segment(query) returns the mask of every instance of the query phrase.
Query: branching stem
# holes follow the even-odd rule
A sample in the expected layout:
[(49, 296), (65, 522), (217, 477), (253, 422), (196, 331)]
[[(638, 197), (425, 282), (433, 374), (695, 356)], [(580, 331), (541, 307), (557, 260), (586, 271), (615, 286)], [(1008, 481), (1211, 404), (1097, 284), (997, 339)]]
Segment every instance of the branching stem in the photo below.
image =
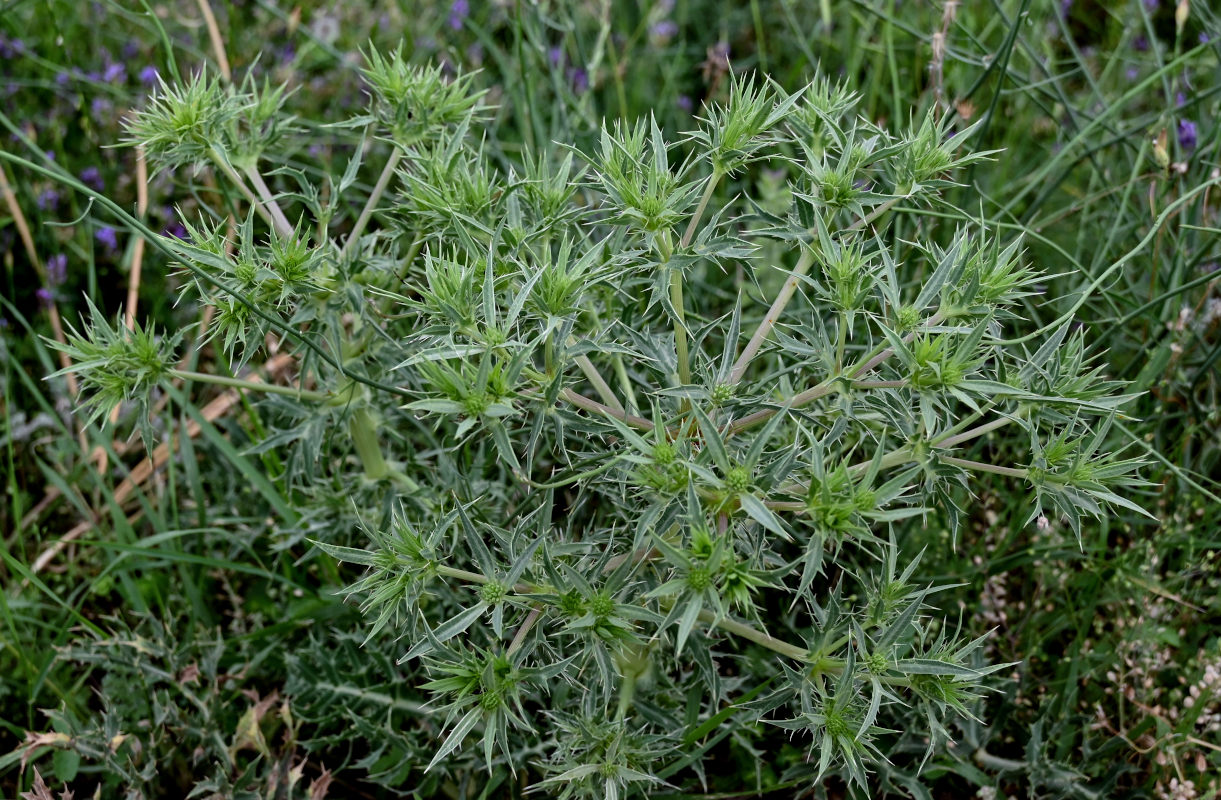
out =
[(402, 151), (395, 145), (371, 193), (346, 240), (341, 252), (341, 259), (346, 258), (359, 240), (360, 236), (376, 208), (388, 186), (402, 155)]
[(281, 238), (287, 238), (293, 235), (294, 229), (283, 212), (279, 204), (275, 199), (261, 174), (254, 165), (246, 168), (245, 172), (251, 181), (271, 216), (275, 230)]
[(259, 381), (248, 380), (187, 370), (172, 369), (167, 372), (171, 377), (189, 381), (207, 383), (243, 390), (283, 395), (314, 402), (329, 402), (333, 396), (327, 393)]

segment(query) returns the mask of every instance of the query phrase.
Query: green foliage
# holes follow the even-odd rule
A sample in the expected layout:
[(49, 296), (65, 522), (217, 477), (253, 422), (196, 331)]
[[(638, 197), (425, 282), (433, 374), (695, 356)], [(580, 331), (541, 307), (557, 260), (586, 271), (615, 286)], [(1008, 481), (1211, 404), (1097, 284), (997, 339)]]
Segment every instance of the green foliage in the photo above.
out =
[[(371, 569), (350, 589), (374, 615), (370, 637), (390, 629), (414, 642), (401, 660), (422, 659), (446, 727), (426, 771), (449, 768), (478, 728), (487, 769), (553, 738), (547, 722), (524, 708), (549, 705), (555, 683), (642, 732), (670, 732), (654, 743), (664, 760), (681, 754), (682, 721), (648, 709), (663, 692), (726, 699), (715, 663), (682, 657), (694, 636), (705, 655), (720, 631), (775, 652), (787, 678), (761, 709), (785, 728), (809, 735), (820, 778), (836, 769), (862, 789), (880, 755), (878, 718), (920, 707), (934, 748), (955, 716), (966, 716), (988, 671), (969, 661), (980, 643), (948, 639), (922, 605), (929, 589), (902, 600), (892, 613), (864, 617), (839, 592), (872, 574), (871, 560), (896, 558), (897, 544), (874, 534), (943, 502), (960, 508), (971, 472), (997, 473), (1033, 484), (1033, 520), (1049, 499), (1079, 532), (1081, 517), (1137, 505), (1113, 492), (1140, 485), (1134, 459), (1110, 462), (1098, 450), (1121, 398), (1036, 395), (1003, 379), (1026, 368), (1061, 373), (1056, 347), (1019, 362), (999, 342), (999, 308), (1015, 303), (1033, 274), (1013, 265), (1020, 255), (985, 224), (958, 232), (951, 247), (896, 249), (879, 218), (899, 196), (935, 202), (949, 172), (975, 160), (928, 120), (906, 137), (869, 126), (867, 143), (841, 118), (822, 116), (826, 140), (816, 161), (801, 127), (787, 125), (802, 93), (781, 100), (736, 79), (726, 108), (705, 120), (678, 168), (656, 122), (603, 129), (586, 191), (596, 210), (525, 221), (515, 237), (501, 236), (512, 213), (493, 166), (465, 138), (481, 107), (467, 77), (452, 82), (373, 51), (365, 74), (375, 90), (380, 129), (394, 142), (408, 202), (381, 211), (377, 188), (367, 202), (394, 236), (364, 238), (361, 262), (348, 262), (338, 240), (311, 245), (303, 228), (278, 231), (272, 196), (258, 200), (272, 224), (266, 247), (257, 243), (250, 213), (228, 257), (208, 229), (179, 250), (189, 269), (220, 286), (236, 275), (238, 298), (294, 343), (307, 321), (340, 373), (319, 362), (307, 375), (332, 398), (346, 397), (352, 375), (393, 374), (393, 392), (367, 395), (375, 414), (352, 415), (352, 445), (368, 479), (391, 481), (403, 507), (393, 534), (373, 533), (373, 550), (321, 545), (332, 555)], [(728, 374), (713, 374), (715, 347), (732, 361), (744, 312), (703, 328), (689, 363), (687, 311), (716, 320), (715, 284), (700, 281), (700, 265), (739, 259), (762, 274), (749, 255), (770, 238), (788, 242), (800, 258), (797, 277), (816, 259), (824, 265), (823, 307), (794, 306), (784, 331), (775, 327), (792, 295), (780, 294)], [(793, 187), (790, 213), (733, 222), (708, 207), (718, 180), (783, 147), (805, 148), (815, 194)], [(425, 256), (427, 288), (420, 301), (387, 288), (378, 294), (391, 316), (377, 319), (352, 288), (365, 260), (400, 261), (409, 275), (418, 243), (449, 252), (444, 262)], [(990, 413), (1029, 431), (1032, 453), (1012, 467), (966, 461), (942, 442), (972, 439), (965, 425)], [(404, 410), (432, 427), (441, 442), (437, 454), (400, 471), (370, 431), (405, 423)], [(145, 113), (131, 129), (148, 133), (147, 150), (173, 164), (213, 150), (194, 127), (156, 127)], [(131, 375), (123, 396), (144, 392), (166, 373), (131, 368), (123, 358), (148, 347), (104, 327), (97, 336), (106, 374)], [(554, 492), (487, 493), (490, 481), (521, 485), (556, 471), (581, 488), (568, 515), (581, 525), (553, 528)], [(785, 626), (814, 647), (790, 643), (733, 618), (733, 608), (762, 623), (765, 595), (818, 612)], [(614, 293), (598, 293), (589, 269), (567, 270), (558, 302), (530, 303), (552, 263), (603, 258)], [(573, 765), (551, 781), (600, 777), (617, 792), (653, 776), (608, 756), (601, 764)], [(181, 94), (203, 105), (193, 116), (224, 119), (234, 101), (202, 76)], [(904, 336), (884, 324), (916, 270), (929, 270), (909, 308), (919, 319)], [(715, 404), (686, 393), (686, 377), (723, 387)], [(1063, 434), (1045, 448), (1039, 435), (1048, 423), (1080, 432), (1067, 450)], [(822, 373), (821, 384), (787, 398), (780, 387)], [(227, 332), (227, 340), (257, 347), (262, 328)], [(419, 470), (433, 460), (453, 462), (448, 482)], [(637, 397), (648, 397), (655, 421), (632, 416)], [(694, 424), (700, 433), (679, 449), (669, 440)], [(582, 475), (567, 465), (600, 461), (609, 468)], [(153, 107), (175, 110), (187, 102), (175, 95)], [(73, 367), (87, 376), (98, 372), (94, 358)], [(870, 207), (875, 225), (869, 232), (856, 216)], [(580, 399), (590, 381), (604, 403)], [(584, 357), (572, 352), (582, 339), (595, 347)], [(616, 467), (628, 455), (649, 469)], [(597, 321), (633, 319), (631, 330)], [(614, 366), (618, 388), (601, 377)], [(661, 437), (650, 444), (632, 428)]]

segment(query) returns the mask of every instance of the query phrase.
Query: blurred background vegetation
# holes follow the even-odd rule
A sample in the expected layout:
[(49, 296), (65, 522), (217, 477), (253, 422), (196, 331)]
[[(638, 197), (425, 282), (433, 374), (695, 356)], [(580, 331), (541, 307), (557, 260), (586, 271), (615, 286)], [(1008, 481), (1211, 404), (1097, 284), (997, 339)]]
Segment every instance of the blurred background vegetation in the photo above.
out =
[[(360, 138), (341, 123), (364, 108), (359, 49), (403, 45), (414, 60), (476, 70), (498, 108), (486, 146), (507, 163), (527, 144), (589, 144), (601, 121), (653, 114), (672, 140), (691, 127), (705, 101), (724, 98), (728, 72), (758, 71), (795, 90), (819, 72), (859, 90), (870, 118), (902, 124), (932, 108), (982, 123), (973, 148), (1001, 150), (951, 195), (964, 214), (985, 210), (1025, 239), (1028, 259), (1049, 276), (1022, 323), (1033, 331), (1078, 303), (1101, 369), (1144, 394), (1111, 436), (1150, 459), (1154, 490), (1139, 499), (1159, 520), (1119, 517), (1087, 528), (1082, 545), (1055, 524), (1026, 526), (1024, 500), (982, 489), (968, 535), (955, 542), (934, 528), (907, 531), (924, 580), (961, 582), (938, 600), (970, 633), (989, 633), (989, 659), (1018, 662), (982, 710), (926, 768), (929, 797), (1218, 797), (1221, 771), (1221, 396), (1221, 222), (1218, 218), (1221, 23), (1204, 2), (1070, 0), (835, 0), (496, 2), (115, 2), (0, 0), (0, 151), (59, 166), (164, 231), (181, 235), (211, 176), (146, 172), (134, 149), (121, 147), (123, 114), (145, 103), (159, 81), (204, 68), (288, 84), (301, 127), (287, 164), (309, 174), (342, 173)], [(360, 537), (344, 507), (296, 509), (265, 420), (240, 396), (197, 387), (160, 400), (161, 449), (147, 453), (123, 416), (116, 427), (82, 426), (56, 356), (41, 339), (76, 321), (89, 300), (112, 315), (124, 307), (173, 331), (207, 321), (209, 310), (176, 302), (180, 276), (82, 195), (37, 171), (4, 158), (0, 231), (0, 535), (0, 741), (0, 795), (33, 790), (35, 767), (51, 789), (72, 788), (78, 797), (489, 797), (514, 793), (511, 776), (423, 777), (436, 732), (388, 647), (365, 645), (361, 616), (335, 593), (351, 576), (314, 552), (306, 536), (346, 543)], [(766, 763), (731, 737), (717, 744), (704, 790), (692, 774), (674, 774), (674, 796), (797, 790), (776, 784), (785, 757)], [(764, 196), (781, 184), (766, 166), (738, 177)], [(210, 364), (210, 348), (187, 346), (189, 364)], [(923, 212), (912, 212), (904, 233), (920, 237)], [(842, 797), (843, 787), (829, 784), (813, 796)], [(1004, 456), (1004, 438), (978, 445)]]

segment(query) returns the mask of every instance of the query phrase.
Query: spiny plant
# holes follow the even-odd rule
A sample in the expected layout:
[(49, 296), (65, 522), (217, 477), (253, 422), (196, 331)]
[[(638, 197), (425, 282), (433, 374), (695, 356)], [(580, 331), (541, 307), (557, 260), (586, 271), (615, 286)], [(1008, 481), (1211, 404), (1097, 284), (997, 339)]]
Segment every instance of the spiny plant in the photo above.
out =
[[(367, 113), (348, 122), (390, 151), (361, 204), (362, 147), (343, 175), (318, 181), (281, 166), (274, 194), (260, 170), (286, 160), (281, 89), (200, 77), (162, 91), (128, 122), (131, 139), (161, 164), (215, 168), (236, 190), (179, 238), (160, 238), (187, 274), (186, 292), (218, 310), (206, 333), (226, 359), (212, 372), (183, 372), (147, 332), (110, 327), (99, 313), (66, 346), (99, 407), (148, 396), (155, 384), (181, 378), (262, 392), (275, 430), (260, 447), (284, 451), (282, 481), (305, 518), (357, 496), (362, 542), (312, 526), (320, 551), (366, 570), (347, 590), (370, 617), (370, 637), (400, 636), (401, 657), (440, 725), (420, 768), (434, 776), (486, 769), (565, 797), (617, 797), (706, 779), (703, 759), (714, 746), (781, 753), (787, 781), (811, 785), (839, 775), (857, 791), (915, 785), (920, 765), (981, 709), (989, 674), (978, 639), (962, 640), (934, 604), (949, 584), (920, 582), (913, 540), (925, 529), (944, 530), (949, 547), (972, 513), (973, 482), (1003, 480), (1029, 491), (1029, 525), (1065, 518), (1079, 537), (1084, 520), (1136, 505), (1140, 461), (1105, 449), (1108, 430), (1128, 398), (1092, 364), (1082, 334), (1062, 319), (1032, 348), (1005, 334), (1041, 280), (1017, 242), (941, 199), (960, 169), (989, 156), (965, 150), (972, 133), (928, 114), (895, 133), (858, 116), (853, 92), (821, 79), (792, 94), (765, 78), (733, 78), (725, 104), (708, 106), (699, 128), (671, 143), (652, 119), (605, 126), (590, 151), (554, 145), (508, 156), (484, 126), (492, 114), (475, 82), (371, 50), (364, 76), (371, 91)], [(228, 376), (273, 342), (298, 360), (299, 386), (270, 385)], [(896, 209), (948, 211), (960, 226), (901, 227)], [(763, 165), (783, 175), (783, 188), (760, 196), (752, 177)], [(807, 756), (794, 759), (784, 738), (803, 740)]]

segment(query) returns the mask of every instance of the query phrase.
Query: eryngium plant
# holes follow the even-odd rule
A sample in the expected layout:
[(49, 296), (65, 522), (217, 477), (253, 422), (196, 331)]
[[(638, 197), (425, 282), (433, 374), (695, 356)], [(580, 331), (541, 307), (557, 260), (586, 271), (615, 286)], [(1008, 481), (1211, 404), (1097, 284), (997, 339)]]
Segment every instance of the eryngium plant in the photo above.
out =
[(1102, 449), (1122, 398), (1092, 365), (1067, 317), (1031, 336), (1007, 339), (1006, 326), (1031, 299), (1039, 272), (1024, 263), (1020, 243), (944, 204), (957, 170), (984, 157), (964, 150), (971, 134), (926, 117), (895, 134), (859, 116), (852, 92), (820, 81), (790, 95), (765, 79), (737, 79), (696, 130), (671, 143), (651, 120), (605, 127), (589, 153), (556, 145), (504, 154), (484, 127), (493, 113), (473, 80), (407, 64), (399, 53), (369, 55), (365, 76), (372, 91), (367, 115), (349, 122), (390, 152), (373, 186), (360, 183), (362, 149), (341, 177), (320, 181), (281, 167), (274, 195), (261, 171), (294, 130), (279, 89), (200, 78), (169, 87), (128, 123), (132, 139), (163, 165), (211, 167), (236, 191), (180, 239), (163, 240), (177, 253), (196, 301), (217, 308), (207, 334), (236, 369), (274, 342), (297, 357), (301, 386), (288, 387), (175, 369), (171, 344), (95, 320), (67, 348), (98, 403), (145, 399), (156, 384), (180, 378), (269, 391), (262, 407), (279, 428), (262, 446), (286, 452), (281, 480), (304, 514), (353, 502), (363, 533), (354, 540), (315, 524), (310, 535), (329, 556), (367, 569), (349, 591), (367, 610), (372, 635), (392, 631), (436, 722), (427, 771), (508, 770), (561, 796), (616, 797), (704, 777), (703, 756), (715, 745), (778, 749), (790, 737), (809, 748), (786, 777), (813, 784), (837, 773), (859, 788), (904, 785), (960, 718), (974, 714), (992, 667), (932, 609), (940, 585), (917, 582), (911, 537), (931, 527), (952, 547), (979, 481), (1027, 487), (1032, 525), (1066, 520), (1080, 536), (1082, 520), (1117, 507), (1140, 511), (1123, 493), (1140, 484), (1136, 463)]

